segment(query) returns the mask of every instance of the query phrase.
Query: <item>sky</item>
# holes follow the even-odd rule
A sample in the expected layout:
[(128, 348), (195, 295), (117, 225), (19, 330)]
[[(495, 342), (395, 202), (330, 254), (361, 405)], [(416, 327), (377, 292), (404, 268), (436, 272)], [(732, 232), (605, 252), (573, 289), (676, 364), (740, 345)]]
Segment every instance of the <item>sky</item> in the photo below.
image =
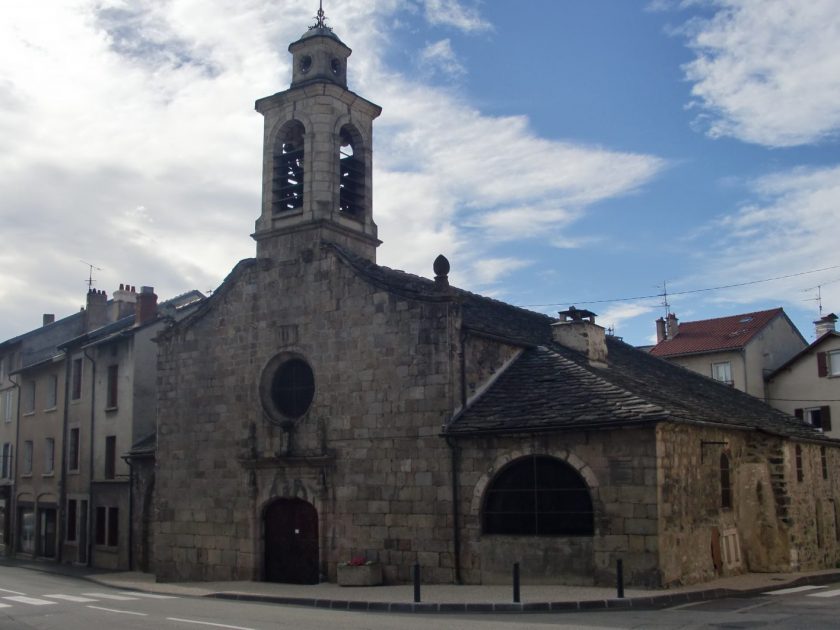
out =
[[(685, 322), (782, 306), (809, 342), (821, 303), (824, 314), (840, 311), (840, 0), (324, 0), (327, 23), (349, 48), (348, 87), (384, 109), (374, 124), (373, 212), (380, 233), (377, 263), (431, 278), (436, 255), (448, 256), (451, 284), (550, 315), (574, 305), (598, 313), (597, 321), (633, 345), (652, 343), (656, 319), (669, 309)], [(83, 305), (90, 271), (96, 288), (111, 294), (121, 283), (153, 286), (162, 300), (195, 288), (206, 293), (217, 288), (238, 260), (255, 255), (251, 234), (260, 210), (262, 118), (253, 108), (254, 100), (287, 89), (292, 77), (288, 47), (314, 23), (316, 0), (8, 0), (0, 12), (0, 340), (40, 326), (42, 313), (73, 314)]]

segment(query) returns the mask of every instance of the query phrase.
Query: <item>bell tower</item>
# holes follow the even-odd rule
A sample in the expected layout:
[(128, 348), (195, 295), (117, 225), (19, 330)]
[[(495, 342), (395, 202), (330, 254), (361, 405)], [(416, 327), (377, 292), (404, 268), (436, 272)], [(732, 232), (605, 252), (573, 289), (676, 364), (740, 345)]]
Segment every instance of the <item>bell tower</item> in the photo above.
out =
[(302, 250), (317, 246), (320, 241), (334, 242), (375, 263), (376, 248), (380, 243), (372, 214), (372, 122), (381, 112), (381, 108), (347, 89), (347, 61), (352, 51), (326, 25), (322, 5), (314, 23), (302, 37), (289, 46), (293, 63), (292, 83), (289, 89), (256, 101), (255, 108), (264, 118), (262, 210), (252, 237), (257, 240), (257, 257), (287, 260), (297, 257)]

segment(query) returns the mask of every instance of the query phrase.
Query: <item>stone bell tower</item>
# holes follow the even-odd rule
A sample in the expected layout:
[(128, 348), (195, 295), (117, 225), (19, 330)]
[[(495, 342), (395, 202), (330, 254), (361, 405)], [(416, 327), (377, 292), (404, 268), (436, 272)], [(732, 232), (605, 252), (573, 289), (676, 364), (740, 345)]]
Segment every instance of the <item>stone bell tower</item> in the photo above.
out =
[(315, 24), (299, 39), (288, 46), (293, 58), (292, 82), (289, 89), (256, 101), (255, 108), (265, 118), (264, 131), (262, 208), (253, 236), (257, 243), (257, 257), (288, 260), (326, 240), (337, 243), (357, 254), (375, 262), (376, 247), (380, 244), (372, 214), (372, 122), (381, 112), (381, 108), (347, 89), (347, 61), (352, 51), (326, 26), (323, 9), (319, 8)]

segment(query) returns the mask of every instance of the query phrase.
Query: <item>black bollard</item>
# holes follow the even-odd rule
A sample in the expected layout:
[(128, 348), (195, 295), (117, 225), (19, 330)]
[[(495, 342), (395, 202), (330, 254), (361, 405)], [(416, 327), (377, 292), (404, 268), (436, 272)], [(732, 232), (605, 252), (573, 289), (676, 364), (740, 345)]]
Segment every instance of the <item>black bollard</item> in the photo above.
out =
[(624, 587), (623, 564), (623, 559), (617, 559), (616, 564), (616, 574), (617, 594), (617, 598), (622, 599), (624, 598)]
[(417, 603), (421, 602), (420, 577), (420, 566), (418, 562), (413, 565), (413, 573), (414, 595), (414, 602)]
[(518, 562), (513, 564), (513, 603), (520, 603), (520, 566)]

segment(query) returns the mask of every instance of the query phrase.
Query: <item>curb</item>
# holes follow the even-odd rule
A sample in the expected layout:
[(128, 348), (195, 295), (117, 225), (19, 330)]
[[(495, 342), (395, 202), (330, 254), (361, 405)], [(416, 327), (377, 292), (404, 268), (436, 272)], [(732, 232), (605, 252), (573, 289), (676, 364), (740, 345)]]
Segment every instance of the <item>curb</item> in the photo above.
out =
[(535, 613), (597, 611), (626, 609), (653, 610), (684, 604), (728, 598), (745, 598), (759, 595), (765, 592), (802, 585), (814, 585), (840, 581), (840, 572), (827, 574), (804, 576), (776, 586), (767, 586), (741, 590), (720, 588), (689, 592), (627, 598), (552, 602), (502, 603), (433, 603), (379, 602), (291, 597), (225, 592), (212, 593), (204, 596), (217, 599), (266, 603), (359, 612), (414, 613)]

